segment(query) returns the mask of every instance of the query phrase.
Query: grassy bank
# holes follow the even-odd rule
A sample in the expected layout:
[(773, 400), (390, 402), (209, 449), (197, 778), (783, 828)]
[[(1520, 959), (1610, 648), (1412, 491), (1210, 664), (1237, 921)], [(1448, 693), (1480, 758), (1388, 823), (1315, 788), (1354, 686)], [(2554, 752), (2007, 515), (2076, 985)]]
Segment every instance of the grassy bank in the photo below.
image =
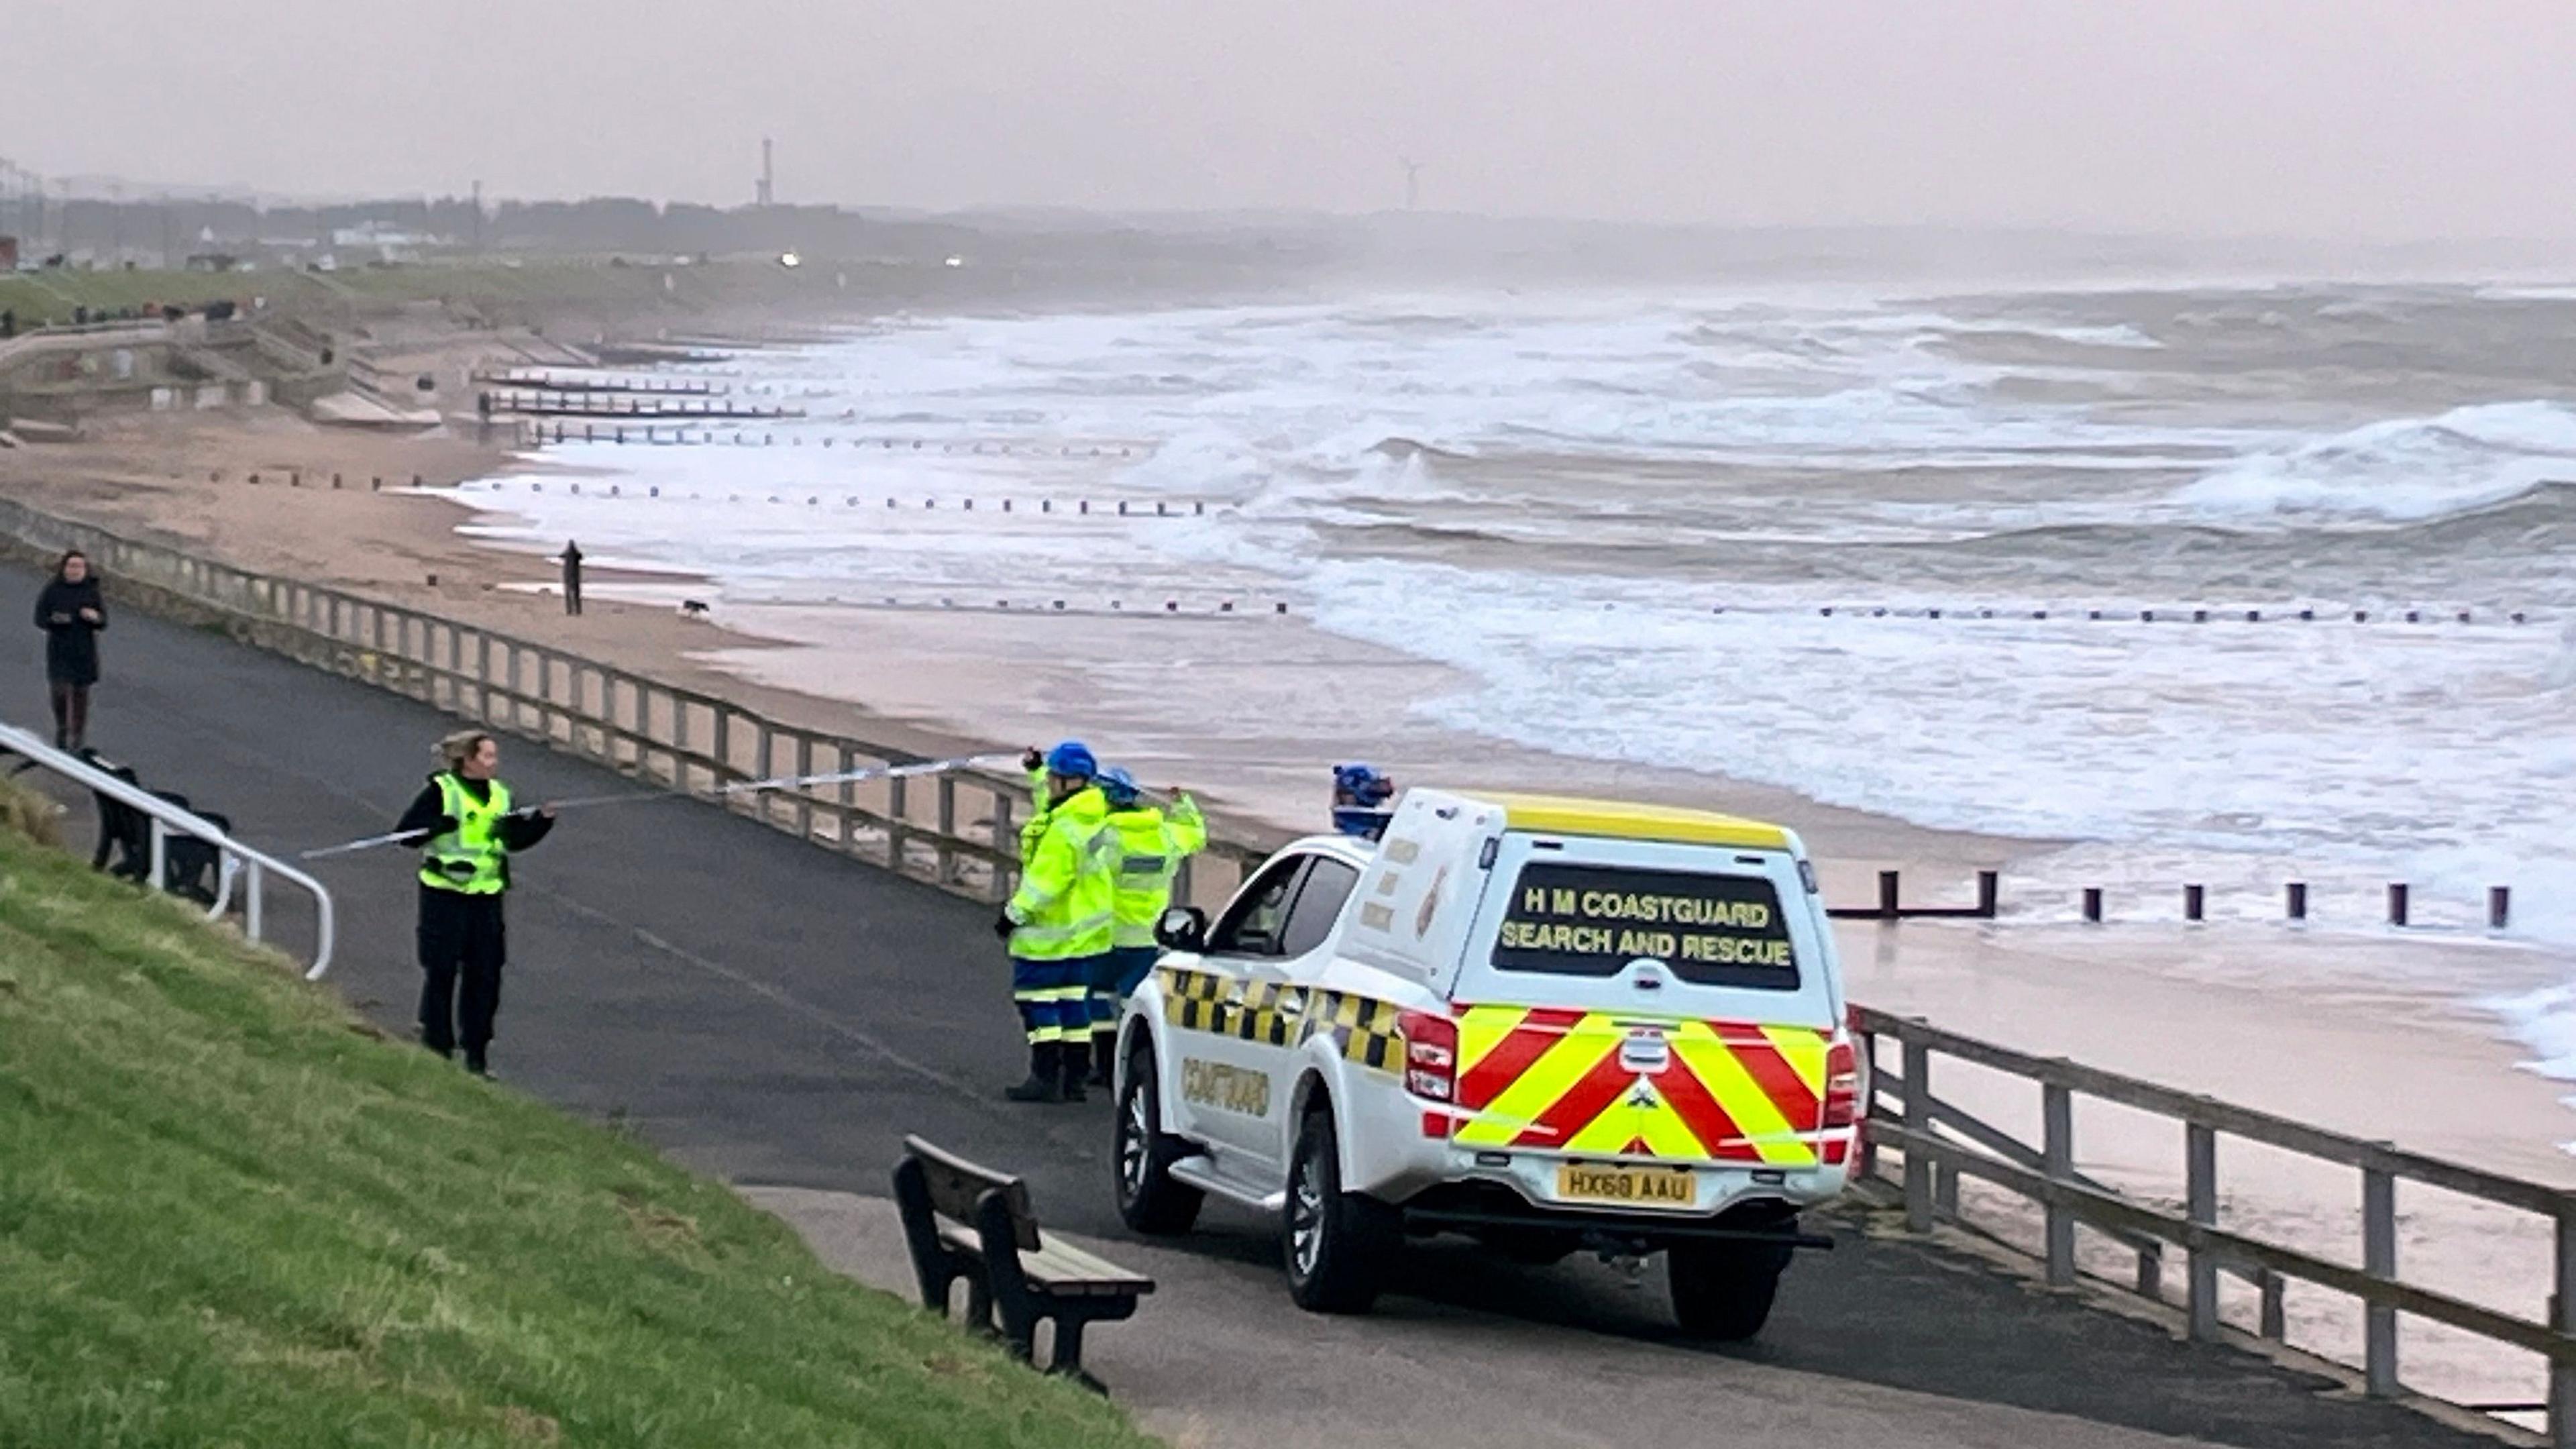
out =
[(107, 883), (69, 858), (0, 832), (0, 1446), (448, 1446), (1128, 1445), (1142, 1443), (1103, 1400), (1027, 1371), (896, 1300), (831, 1276), (776, 1222), (633, 1145), (378, 1036), (270, 958), (219, 937), (181, 909)]

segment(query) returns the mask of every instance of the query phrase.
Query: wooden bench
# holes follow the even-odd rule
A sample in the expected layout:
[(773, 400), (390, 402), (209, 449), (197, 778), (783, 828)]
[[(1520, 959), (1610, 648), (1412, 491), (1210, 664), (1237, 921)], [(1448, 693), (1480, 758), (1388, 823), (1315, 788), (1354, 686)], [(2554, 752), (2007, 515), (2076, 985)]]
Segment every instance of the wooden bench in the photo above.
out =
[(1055, 1328), (1049, 1372), (1071, 1375), (1098, 1391), (1103, 1386), (1080, 1368), (1083, 1334), (1088, 1323), (1129, 1319), (1142, 1295), (1154, 1291), (1155, 1282), (1043, 1233), (1033, 1215), (1026, 1186), (1020, 1179), (976, 1164), (910, 1135), (893, 1175), (896, 1199), (926, 1308), (945, 1315), (953, 1283), (962, 1277), (968, 1283), (967, 1325), (991, 1333), (998, 1310), (1001, 1334), (1017, 1357), (1034, 1363), (1034, 1338), (1037, 1322), (1052, 1318)]

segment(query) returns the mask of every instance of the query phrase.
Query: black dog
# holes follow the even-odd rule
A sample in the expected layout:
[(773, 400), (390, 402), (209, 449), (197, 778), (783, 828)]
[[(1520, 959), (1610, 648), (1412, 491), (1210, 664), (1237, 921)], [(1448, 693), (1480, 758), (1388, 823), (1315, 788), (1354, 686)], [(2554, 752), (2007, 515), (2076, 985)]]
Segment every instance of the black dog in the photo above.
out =
[[(93, 792), (99, 816), (98, 840), (92, 867), (140, 886), (151, 876), (151, 816), (104, 793)], [(185, 834), (167, 833), (163, 843), (162, 889), (210, 907), (215, 903), (220, 882), (221, 852), (207, 842)], [(117, 764), (87, 748), (79, 752), (83, 761), (124, 783), (141, 789), (139, 778), (131, 767)], [(221, 813), (197, 811), (187, 797), (173, 792), (152, 791), (153, 797), (194, 814), (228, 834), (232, 823)]]

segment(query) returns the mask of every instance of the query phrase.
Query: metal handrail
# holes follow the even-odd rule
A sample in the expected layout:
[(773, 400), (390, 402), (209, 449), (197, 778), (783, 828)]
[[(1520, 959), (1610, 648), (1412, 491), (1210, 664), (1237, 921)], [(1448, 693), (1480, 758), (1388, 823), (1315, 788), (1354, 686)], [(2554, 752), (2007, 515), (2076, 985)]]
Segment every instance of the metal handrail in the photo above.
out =
[(161, 889), (165, 876), (167, 834), (172, 830), (207, 843), (219, 852), (219, 889), (208, 919), (221, 919), (229, 909), (233, 882), (238, 873), (244, 884), (245, 934), (254, 942), (264, 939), (264, 882), (272, 875), (309, 893), (316, 902), (317, 933), (315, 958), (304, 974), (306, 981), (320, 981), (331, 964), (336, 936), (336, 910), (327, 888), (300, 869), (238, 842), (224, 829), (49, 744), (35, 734), (15, 726), (0, 723), (0, 748), (151, 817), (150, 877), (153, 889)]
[[(1879, 1153), (1898, 1154), (1906, 1228), (1924, 1234), (1944, 1215), (1963, 1222), (1954, 1186), (1960, 1176), (1979, 1178), (2042, 1207), (2046, 1282), (2068, 1288), (2077, 1281), (2074, 1229), (2080, 1223), (2141, 1254), (2140, 1293), (2163, 1301), (2145, 1261), (2149, 1247), (2172, 1244), (2188, 1256), (2183, 1304), (2191, 1337), (2210, 1341), (2221, 1337), (2218, 1280), (2221, 1273), (2255, 1278), (2263, 1289), (2262, 1338), (2283, 1339), (2277, 1282), (2300, 1281), (2347, 1295), (2364, 1305), (2364, 1388), (2375, 1397), (2399, 1396), (2399, 1315), (2411, 1315), (2538, 1355), (2546, 1361), (2548, 1440), (2561, 1449), (2576, 1449), (2576, 1192), (2335, 1133), (2274, 1115), (2068, 1061), (2020, 1052), (1888, 1012), (1855, 1006), (1852, 1019), (1871, 1061), (1865, 1171), (1875, 1175)], [(2554, 1229), (2554, 1261), (2545, 1271), (2556, 1290), (2541, 1321), (2400, 1280), (2395, 1189), (2402, 1181), (2543, 1217)], [(2219, 1226), (2218, 1143), (2222, 1135), (2263, 1144), (2316, 1161), (2358, 1169), (2362, 1185), (2361, 1268), (2318, 1256), (2308, 1243), (2273, 1242)], [(2073, 1103), (2078, 1095), (2169, 1118), (2184, 1130), (2185, 1195), (2180, 1213), (2123, 1195), (2076, 1172)], [(1935, 1054), (2022, 1080), (2039, 1089), (2043, 1142), (1984, 1140), (2005, 1135), (1983, 1122), (1964, 1144), (1942, 1133), (1964, 1116), (1934, 1096), (1930, 1085)], [(1875, 1061), (1881, 1038), (1902, 1048), (1900, 1071), (1883, 1074)]]

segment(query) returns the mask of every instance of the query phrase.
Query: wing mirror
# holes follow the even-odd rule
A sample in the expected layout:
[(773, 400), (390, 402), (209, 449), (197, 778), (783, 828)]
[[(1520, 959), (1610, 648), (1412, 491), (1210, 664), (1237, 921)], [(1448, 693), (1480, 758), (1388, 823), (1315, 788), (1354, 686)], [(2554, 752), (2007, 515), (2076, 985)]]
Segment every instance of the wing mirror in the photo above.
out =
[(1182, 906), (1167, 909), (1156, 923), (1154, 933), (1157, 943), (1167, 950), (1196, 954), (1203, 953), (1208, 922), (1205, 913), (1198, 908)]

